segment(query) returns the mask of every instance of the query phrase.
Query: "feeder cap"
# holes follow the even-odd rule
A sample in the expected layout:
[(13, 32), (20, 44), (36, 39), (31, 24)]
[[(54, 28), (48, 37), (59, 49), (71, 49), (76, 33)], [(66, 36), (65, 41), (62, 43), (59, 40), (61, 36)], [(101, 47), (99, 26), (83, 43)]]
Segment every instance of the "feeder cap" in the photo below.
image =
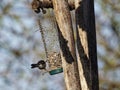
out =
[(63, 71), (63, 68), (59, 68), (49, 71), (49, 73), (50, 75), (54, 75), (60, 73), (64, 72)]

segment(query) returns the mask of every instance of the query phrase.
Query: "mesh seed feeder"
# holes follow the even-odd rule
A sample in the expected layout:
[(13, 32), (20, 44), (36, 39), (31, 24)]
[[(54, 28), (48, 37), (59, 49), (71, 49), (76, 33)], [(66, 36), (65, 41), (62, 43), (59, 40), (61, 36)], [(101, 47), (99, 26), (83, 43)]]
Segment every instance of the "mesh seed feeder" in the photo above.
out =
[(50, 71), (49, 69), (50, 76), (51, 75), (57, 74), (63, 72), (63, 69), (61, 65), (62, 65), (60, 53), (52, 52), (54, 53), (48, 54), (48, 62)]
[[(41, 15), (41, 13), (38, 18), (39, 29), (41, 34), (41, 37), (43, 44), (45, 52), (45, 56), (46, 60), (43, 60), (46, 62), (46, 66), (48, 66), (44, 69), (48, 71), (50, 75), (53, 75), (63, 72), (62, 63), (61, 56), (59, 52), (60, 52), (60, 47), (58, 39), (58, 35), (57, 28), (55, 24), (53, 13), (51, 10), (50, 10), (48, 14), (50, 15), (44, 14)], [(48, 19), (48, 15), (49, 17), (49, 19), (52, 19), (50, 20), (49, 20), (50, 22), (49, 24), (48, 21), (48, 20), (47, 20), (46, 19), (45, 16), (47, 16), (47, 18)], [(45, 21), (46, 21), (47, 21), (46, 23)], [(51, 27), (52, 25), (52, 29)], [(43, 18), (44, 17), (44, 20)], [(44, 28), (45, 27), (47, 28)]]

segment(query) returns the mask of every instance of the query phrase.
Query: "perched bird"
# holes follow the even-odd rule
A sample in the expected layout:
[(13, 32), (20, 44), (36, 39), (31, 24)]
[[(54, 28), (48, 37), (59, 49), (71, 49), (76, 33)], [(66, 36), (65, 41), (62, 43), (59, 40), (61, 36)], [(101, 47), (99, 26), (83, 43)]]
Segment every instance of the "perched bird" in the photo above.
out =
[(35, 64), (31, 64), (31, 68), (37, 68), (42, 69), (46, 69), (46, 62), (43, 60), (39, 60), (41, 61), (37, 61), (39, 62)]

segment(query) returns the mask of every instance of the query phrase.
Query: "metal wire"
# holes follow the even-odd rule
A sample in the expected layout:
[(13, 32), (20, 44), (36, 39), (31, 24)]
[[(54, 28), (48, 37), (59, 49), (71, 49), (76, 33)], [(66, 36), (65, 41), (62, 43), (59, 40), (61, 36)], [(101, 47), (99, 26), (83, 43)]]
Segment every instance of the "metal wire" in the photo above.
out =
[(44, 34), (43, 28), (41, 22), (40, 21), (40, 17), (38, 17), (37, 21), (38, 19), (39, 30), (41, 34), (44, 47), (46, 56), (46, 61), (48, 58), (48, 52), (45, 39)]

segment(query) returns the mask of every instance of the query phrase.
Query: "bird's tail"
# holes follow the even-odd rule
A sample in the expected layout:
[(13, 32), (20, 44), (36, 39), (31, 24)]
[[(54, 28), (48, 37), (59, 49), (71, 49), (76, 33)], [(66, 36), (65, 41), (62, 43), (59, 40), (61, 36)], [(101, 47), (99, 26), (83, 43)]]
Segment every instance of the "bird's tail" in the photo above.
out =
[(37, 68), (38, 66), (38, 64), (31, 64), (31, 68)]

